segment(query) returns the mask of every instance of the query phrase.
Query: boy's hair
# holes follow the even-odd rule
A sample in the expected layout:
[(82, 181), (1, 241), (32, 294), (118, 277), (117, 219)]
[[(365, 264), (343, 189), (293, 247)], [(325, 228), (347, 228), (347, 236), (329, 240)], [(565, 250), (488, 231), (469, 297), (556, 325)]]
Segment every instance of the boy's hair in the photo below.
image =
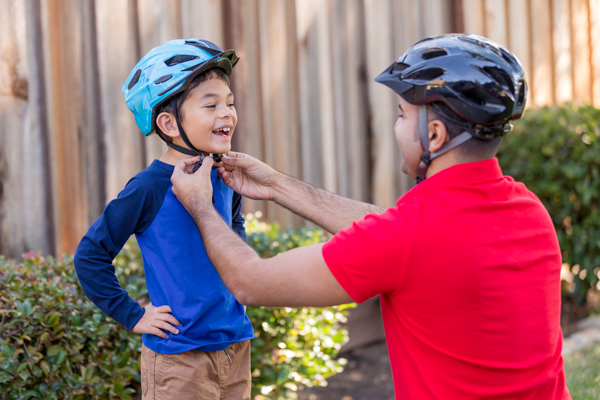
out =
[[(162, 112), (170, 113), (176, 117), (180, 123), (183, 119), (183, 114), (181, 110), (182, 105), (190, 95), (192, 91), (202, 83), (214, 79), (218, 79), (226, 83), (229, 88), (230, 84), (230, 81), (228, 76), (224, 70), (220, 68), (212, 68), (201, 73), (187, 83), (184, 91), (174, 96), (176, 100), (176, 110), (173, 110), (172, 103), (172, 97), (158, 106), (156, 113), (157, 118)], [(163, 133), (157, 125), (156, 128), (156, 134), (162, 139), (167, 142), (172, 142), (173, 138)]]
[[(441, 102), (429, 103), (435, 107), (428, 107), (428, 121), (439, 120), (443, 122), (450, 138), (453, 138), (465, 131), (465, 126), (469, 123), (461, 117), (445, 104)], [(495, 156), (500, 144), (502, 137), (497, 137), (491, 140), (485, 140), (475, 137), (457, 147), (459, 154), (469, 159), (475, 159), (480, 160), (492, 158)], [(435, 112), (437, 107), (441, 112)]]

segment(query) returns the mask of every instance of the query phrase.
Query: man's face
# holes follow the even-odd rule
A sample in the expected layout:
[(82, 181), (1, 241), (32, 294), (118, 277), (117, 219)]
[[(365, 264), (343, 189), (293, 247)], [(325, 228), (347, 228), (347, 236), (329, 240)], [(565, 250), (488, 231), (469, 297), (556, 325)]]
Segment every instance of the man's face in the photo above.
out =
[(189, 96), (181, 106), (182, 118), (182, 125), (191, 143), (199, 150), (215, 154), (229, 152), (231, 148), (231, 141), (237, 122), (237, 115), (234, 105), (234, 97), (226, 83), (219, 79), (211, 79), (202, 83), (192, 90)]
[(394, 128), (395, 136), (403, 158), (402, 165), (402, 171), (406, 174), (416, 179), (422, 151), (419, 138), (419, 107), (409, 103), (400, 97), (399, 110), (399, 115)]

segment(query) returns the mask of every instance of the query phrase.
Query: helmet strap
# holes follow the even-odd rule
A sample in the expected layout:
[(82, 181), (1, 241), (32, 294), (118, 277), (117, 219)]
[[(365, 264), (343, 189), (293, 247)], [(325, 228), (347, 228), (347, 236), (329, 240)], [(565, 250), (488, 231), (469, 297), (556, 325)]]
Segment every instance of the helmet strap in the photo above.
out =
[(461, 145), (465, 142), (473, 138), (473, 135), (468, 131), (464, 131), (447, 142), (437, 151), (431, 154), (429, 150), (427, 107), (424, 105), (419, 107), (419, 134), (422, 150), (423, 148), (423, 154), (421, 155), (417, 178), (417, 184), (426, 179), (426, 172), (432, 160)]
[[(201, 166), (205, 156), (204, 153), (195, 148), (192, 144), (184, 130), (177, 116), (177, 107), (176, 100), (174, 97), (171, 101), (171, 106), (175, 115), (175, 118), (180, 136), (188, 148), (182, 147), (169, 142), (166, 142), (167, 145), (177, 151), (187, 155), (194, 156), (200, 155), (201, 159), (195, 165), (193, 171), (194, 173)], [(214, 154), (210, 153), (210, 155), (216, 162), (220, 162), (221, 158), (221, 154)], [(214, 196), (213, 198), (213, 204), (214, 202)]]

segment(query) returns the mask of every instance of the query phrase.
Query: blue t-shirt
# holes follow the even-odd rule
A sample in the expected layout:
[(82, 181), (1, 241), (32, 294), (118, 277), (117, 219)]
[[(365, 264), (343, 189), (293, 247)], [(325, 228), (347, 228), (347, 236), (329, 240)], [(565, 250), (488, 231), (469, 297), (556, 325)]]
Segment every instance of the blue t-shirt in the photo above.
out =
[[(104, 312), (131, 331), (145, 312), (119, 285), (112, 261), (132, 234), (136, 235), (143, 257), (146, 280), (150, 300), (154, 306), (169, 305), (174, 315), (182, 324), (177, 335), (167, 332), (169, 338), (163, 339), (154, 335), (143, 335), (143, 343), (155, 352), (163, 354), (174, 354), (192, 350), (212, 351), (225, 349), (232, 343), (253, 338), (253, 329), (243, 307), (225, 286), (207, 256), (194, 220), (173, 194), (170, 180), (174, 166), (155, 160), (149, 167), (130, 180), (118, 197), (107, 205), (103, 213), (82, 239), (75, 254), (74, 263), (79, 280), (86, 295)], [(241, 196), (225, 185), (213, 169), (211, 175), (216, 209), (226, 222), (245, 240), (244, 220), (241, 214)]]

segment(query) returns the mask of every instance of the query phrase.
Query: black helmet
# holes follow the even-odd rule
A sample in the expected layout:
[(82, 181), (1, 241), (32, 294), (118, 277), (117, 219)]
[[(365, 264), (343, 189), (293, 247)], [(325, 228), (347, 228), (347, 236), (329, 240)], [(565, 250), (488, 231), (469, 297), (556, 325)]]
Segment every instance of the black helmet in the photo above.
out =
[(395, 62), (374, 80), (394, 90), (408, 102), (414, 105), (422, 105), (434, 102), (443, 102), (464, 119), (474, 124), (485, 125), (501, 124), (521, 117), (525, 106), (527, 88), (523, 69), (518, 59), (503, 47), (481, 36), (469, 34), (450, 34), (427, 38), (418, 42), (410, 48)]
[(474, 137), (486, 140), (503, 135), (513, 127), (508, 121), (520, 118), (524, 111), (527, 94), (527, 87), (523, 69), (518, 59), (508, 50), (484, 37), (470, 34), (447, 34), (423, 39), (410, 48), (396, 61), (374, 80), (391, 88), (409, 103), (421, 106), (436, 102), (442, 102), (466, 121), (465, 132), (449, 141), (437, 153), (429, 154), (428, 147), (427, 123), (425, 107), (421, 107), (420, 126), (421, 144), (424, 150), (418, 181), (424, 180), (426, 170), (431, 160)]

